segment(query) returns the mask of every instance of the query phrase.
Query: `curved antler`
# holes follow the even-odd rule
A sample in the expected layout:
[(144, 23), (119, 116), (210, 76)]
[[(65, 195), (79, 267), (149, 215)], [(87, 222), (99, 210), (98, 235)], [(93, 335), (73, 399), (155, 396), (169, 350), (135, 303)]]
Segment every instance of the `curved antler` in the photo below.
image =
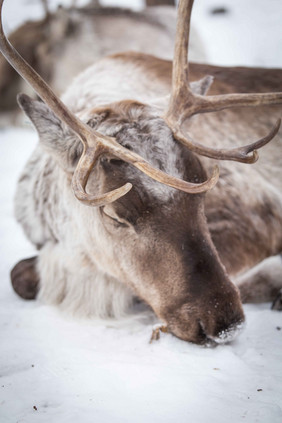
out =
[[(189, 140), (186, 135), (182, 132), (181, 127), (173, 124), (170, 126), (173, 132), (175, 138), (192, 151), (200, 155), (219, 160), (228, 160), (235, 161), (248, 164), (253, 164), (258, 160), (259, 156), (257, 150), (261, 148), (270, 142), (275, 136), (278, 132), (281, 124), (281, 119), (278, 119), (276, 123), (270, 131), (266, 136), (250, 144), (240, 147), (232, 149), (220, 149), (212, 148), (203, 145), (194, 141)], [(248, 154), (253, 153), (250, 155)]]
[[(212, 149), (187, 138), (182, 132), (181, 127), (185, 120), (194, 114), (211, 112), (233, 107), (243, 107), (278, 104), (282, 104), (282, 92), (276, 93), (254, 94), (234, 94), (207, 96), (193, 93), (189, 83), (189, 74), (188, 51), (191, 13), (194, 0), (180, 0), (178, 12), (178, 16), (173, 64), (172, 83), (172, 91), (170, 99), (169, 106), (164, 118), (174, 134), (174, 137), (191, 150), (201, 155), (220, 160), (232, 160), (247, 163), (254, 163), (258, 158), (258, 153), (255, 151), (271, 141), (278, 131), (281, 121), (279, 119), (269, 133), (262, 139), (243, 147), (232, 149)], [(252, 153), (251, 157), (248, 153)]]
[(190, 183), (167, 174), (153, 167), (140, 156), (119, 145), (114, 138), (106, 136), (92, 129), (75, 116), (62, 102), (40, 76), (36, 72), (19, 54), (8, 41), (3, 31), (2, 20), (2, 6), (4, 0), (0, 0), (0, 50), (10, 63), (23, 78), (28, 82), (41, 98), (46, 103), (59, 119), (68, 125), (77, 135), (80, 139), (84, 147), (82, 155), (73, 176), (72, 184), (75, 196), (84, 203), (90, 205), (100, 206), (113, 201), (123, 196), (131, 189), (132, 185), (128, 183), (121, 187), (108, 193), (98, 196), (89, 195), (86, 191), (86, 186), (90, 173), (101, 154), (110, 154), (134, 166), (155, 180), (172, 187), (190, 193), (200, 193), (205, 192), (210, 189), (216, 184), (219, 174), (218, 168), (215, 168), (212, 176), (205, 182), (198, 184)]

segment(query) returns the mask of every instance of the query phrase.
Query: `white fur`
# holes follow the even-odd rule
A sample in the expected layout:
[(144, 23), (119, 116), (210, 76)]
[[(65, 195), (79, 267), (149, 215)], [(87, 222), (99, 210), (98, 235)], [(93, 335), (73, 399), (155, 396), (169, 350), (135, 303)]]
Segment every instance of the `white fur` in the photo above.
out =
[(59, 306), (63, 311), (83, 317), (95, 317), (102, 318), (115, 317), (119, 318), (129, 313), (133, 303), (133, 294), (129, 288), (112, 277), (100, 271), (95, 267), (94, 263), (86, 262), (84, 252), (70, 248), (70, 245), (49, 243), (44, 246), (39, 256), (38, 271), (41, 275), (40, 286), (41, 286), (39, 299), (50, 304)]
[(112, 59), (111, 57), (103, 59), (87, 69), (76, 78), (62, 97), (62, 99), (74, 112), (78, 113), (95, 106), (96, 107), (107, 104), (126, 99), (132, 99), (149, 104), (157, 98), (170, 93), (170, 86), (167, 87), (167, 92), (164, 92), (164, 87), (162, 82), (156, 79), (154, 82), (154, 89), (151, 88), (148, 80), (142, 69), (135, 63), (125, 62), (122, 58)]
[[(40, 278), (40, 291), (39, 298), (46, 303), (59, 305), (62, 310), (82, 316), (110, 317), (108, 316), (120, 317), (129, 312), (133, 299), (133, 294), (129, 288), (109, 275), (99, 270), (95, 261), (88, 259), (86, 251), (93, 249), (93, 245), (85, 246), (88, 241), (82, 235), (83, 231), (81, 228), (89, 222), (92, 226), (92, 236), (97, 239), (99, 231), (95, 225), (95, 220), (89, 219), (87, 212), (91, 215), (92, 209), (80, 205), (71, 192), (68, 177), (50, 157), (41, 148), (37, 148), (20, 180), (15, 198), (16, 215), (30, 240), (41, 248), (37, 268)], [(57, 181), (54, 183), (48, 183), (47, 178)], [(101, 250), (103, 245), (95, 247)]]

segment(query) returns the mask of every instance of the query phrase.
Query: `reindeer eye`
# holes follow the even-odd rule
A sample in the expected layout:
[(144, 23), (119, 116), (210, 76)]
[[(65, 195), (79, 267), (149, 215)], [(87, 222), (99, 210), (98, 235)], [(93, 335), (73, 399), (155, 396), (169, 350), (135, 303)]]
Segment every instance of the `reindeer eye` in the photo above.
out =
[(124, 164), (124, 161), (117, 159), (111, 159), (110, 162), (112, 164), (117, 165), (121, 166), (120, 165)]
[(123, 218), (119, 217), (112, 207), (110, 206), (112, 205), (107, 205), (105, 206), (100, 208), (102, 216), (109, 221), (110, 220), (117, 227), (128, 227), (130, 226), (128, 222)]

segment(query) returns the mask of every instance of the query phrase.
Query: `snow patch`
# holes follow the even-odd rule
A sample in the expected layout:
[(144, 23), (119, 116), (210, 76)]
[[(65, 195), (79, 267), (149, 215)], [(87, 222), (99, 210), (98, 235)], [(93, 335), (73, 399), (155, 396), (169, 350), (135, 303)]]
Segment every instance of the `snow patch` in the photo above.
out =
[(239, 323), (241, 324), (232, 325), (227, 329), (222, 331), (216, 336), (208, 336), (208, 338), (212, 340), (218, 344), (223, 344), (228, 343), (234, 340), (241, 333), (245, 326), (245, 323)]

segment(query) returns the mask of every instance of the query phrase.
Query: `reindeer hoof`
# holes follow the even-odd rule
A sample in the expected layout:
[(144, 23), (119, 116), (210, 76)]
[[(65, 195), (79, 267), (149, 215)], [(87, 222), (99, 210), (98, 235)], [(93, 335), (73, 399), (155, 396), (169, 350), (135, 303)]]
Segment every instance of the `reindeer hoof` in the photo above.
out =
[(273, 301), (271, 309), (273, 310), (282, 311), (282, 289), (281, 289), (278, 294), (274, 301)]
[(11, 271), (11, 281), (14, 291), (21, 297), (25, 299), (30, 300), (35, 299), (38, 291), (39, 281), (39, 277), (36, 270), (36, 265), (37, 257), (33, 257), (28, 259), (22, 260), (16, 264), (14, 268)]

